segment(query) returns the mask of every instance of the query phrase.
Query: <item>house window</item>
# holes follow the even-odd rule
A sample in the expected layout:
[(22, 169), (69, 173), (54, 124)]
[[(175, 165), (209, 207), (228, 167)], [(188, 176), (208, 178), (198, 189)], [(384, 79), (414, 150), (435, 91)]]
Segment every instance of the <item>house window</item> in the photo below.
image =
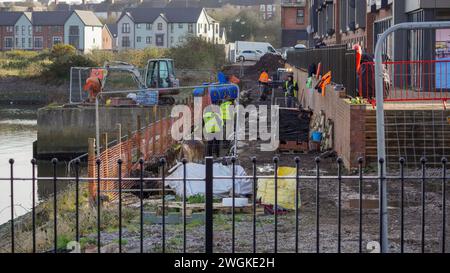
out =
[(73, 46), (78, 49), (79, 47), (80, 36), (79, 33), (79, 27), (77, 26), (70, 26), (69, 29), (69, 44)]
[(139, 29), (141, 28), (141, 24), (136, 24), (136, 28)]
[(126, 48), (130, 47), (130, 40), (128, 36), (123, 36), (122, 39), (122, 47)]
[(207, 33), (207, 24), (204, 24), (204, 33)]
[(6, 32), (13, 32), (14, 31), (14, 27), (12, 26), (7, 26), (6, 28)]
[(193, 24), (189, 24), (188, 27), (188, 33), (194, 33), (194, 28), (193, 30), (194, 26)]
[(152, 42), (152, 37), (151, 36), (147, 36), (146, 39), (146, 44), (151, 44)]
[(202, 24), (198, 24), (198, 31), (200, 32), (202, 28)]
[(152, 30), (152, 24), (147, 23), (146, 26), (147, 31), (148, 30)]
[(15, 29), (17, 36), (19, 33), (19, 26), (16, 26)]
[(42, 32), (42, 26), (35, 26), (34, 29), (35, 32)]
[(23, 24), (21, 28), (22, 32), (21, 30), (22, 35), (25, 35), (25, 27)]
[(156, 36), (156, 46), (164, 46), (164, 34), (159, 34), (157, 35)]
[(32, 25), (28, 26), (28, 35), (32, 35), (32, 26), (30, 26)]
[(158, 23), (157, 28), (159, 30), (163, 30), (163, 24), (162, 23)]
[(15, 40), (15, 47), (19, 47), (19, 38), (16, 37)]
[(216, 24), (215, 28), (215, 32), (216, 34), (219, 33), (219, 24)]
[(178, 26), (179, 29), (182, 29), (183, 28), (183, 24), (181, 23), (179, 23)]
[(13, 43), (13, 37), (5, 37), (4, 46), (6, 48), (12, 48), (14, 46)]
[(171, 33), (175, 32), (174, 31), (174, 24), (169, 25), (171, 26)]
[(141, 42), (141, 36), (137, 36), (136, 38), (136, 42), (139, 43)]
[(174, 42), (174, 38), (172, 35), (170, 38), (170, 43), (173, 44)]
[(42, 49), (43, 47), (43, 38), (41, 37), (35, 37), (34, 40), (34, 48), (38, 49)]
[(24, 38), (22, 38), (22, 48), (25, 48), (26, 46), (26, 39)]
[(183, 37), (179, 37), (178, 40), (179, 43), (182, 43), (183, 41)]
[(58, 36), (54, 36), (53, 39), (53, 45), (57, 45), (56, 44), (62, 43), (62, 37)]
[(304, 14), (304, 9), (297, 9), (297, 15), (296, 20), (297, 24), (303, 25), (305, 21)]
[(130, 33), (130, 24), (128, 23), (123, 23), (122, 26), (122, 33)]
[(29, 39), (28, 37), (28, 47), (31, 48), (33, 47), (32, 40), (31, 36)]

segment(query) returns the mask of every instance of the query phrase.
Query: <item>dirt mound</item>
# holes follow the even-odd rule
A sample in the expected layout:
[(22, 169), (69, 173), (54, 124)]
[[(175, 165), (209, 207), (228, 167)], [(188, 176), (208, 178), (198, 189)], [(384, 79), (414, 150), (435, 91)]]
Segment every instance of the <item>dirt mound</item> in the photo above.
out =
[(258, 73), (264, 69), (268, 70), (269, 74), (274, 72), (275, 71), (279, 68), (283, 68), (285, 66), (285, 62), (283, 58), (279, 55), (272, 54), (268, 53), (261, 57), (260, 59), (253, 67), (249, 68), (250, 71), (254, 73)]

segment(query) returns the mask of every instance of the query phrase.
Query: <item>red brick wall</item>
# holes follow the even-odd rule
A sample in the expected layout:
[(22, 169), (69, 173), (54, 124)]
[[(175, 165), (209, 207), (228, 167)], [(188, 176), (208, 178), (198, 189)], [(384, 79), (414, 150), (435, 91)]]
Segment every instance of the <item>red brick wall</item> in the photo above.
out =
[(307, 75), (305, 71), (293, 68), (294, 76), (299, 83), (300, 96), (303, 92), (303, 98), (300, 98), (302, 104), (306, 108), (310, 108), (316, 114), (324, 112), (326, 119), (331, 119), (334, 123), (334, 130), (333, 149), (343, 158), (345, 166), (349, 168), (353, 168), (358, 166), (357, 158), (365, 156), (365, 120), (366, 106), (352, 105), (345, 101), (342, 97), (343, 93), (334, 91), (334, 86), (329, 85), (326, 90), (324, 97), (315, 90), (306, 89), (305, 86)]
[(4, 48), (5, 42), (5, 37), (13, 37), (13, 44), (14, 42), (14, 26), (12, 32), (7, 32), (7, 26), (0, 26), (0, 50), (7, 50)]
[(297, 24), (297, 9), (299, 8), (286, 7), (282, 7), (281, 12), (281, 20), (282, 28), (285, 29), (306, 29), (307, 26), (309, 21), (309, 12), (307, 7), (301, 8), (304, 9), (304, 24)]
[[(43, 39), (43, 48), (41, 49), (51, 49), (53, 45), (53, 37), (61, 37), (63, 43), (64, 41), (64, 26), (41, 26), (41, 31), (37, 31), (36, 27), (33, 27), (33, 47), (34, 47), (34, 37), (42, 37)], [(42, 50), (39, 48), (34, 48), (35, 50)]]

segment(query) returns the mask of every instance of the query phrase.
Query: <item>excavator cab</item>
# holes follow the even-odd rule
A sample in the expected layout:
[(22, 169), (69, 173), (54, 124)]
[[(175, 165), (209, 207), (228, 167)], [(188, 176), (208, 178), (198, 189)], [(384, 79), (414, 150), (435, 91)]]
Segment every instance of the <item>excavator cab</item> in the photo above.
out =
[(171, 59), (150, 59), (147, 64), (145, 76), (145, 83), (148, 88), (169, 88), (178, 87), (179, 85), (178, 81), (175, 76), (174, 65), (174, 61)]

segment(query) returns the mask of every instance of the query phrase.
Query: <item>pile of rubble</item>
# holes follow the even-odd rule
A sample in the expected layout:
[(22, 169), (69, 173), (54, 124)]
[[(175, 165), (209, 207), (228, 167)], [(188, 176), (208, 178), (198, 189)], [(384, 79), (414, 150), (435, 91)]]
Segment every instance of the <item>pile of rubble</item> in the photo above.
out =
[(263, 56), (260, 59), (255, 65), (250, 68), (248, 72), (253, 74), (254, 73), (258, 74), (259, 73), (264, 69), (266, 69), (271, 73), (275, 71), (279, 68), (284, 68), (285, 66), (285, 60), (279, 55), (267, 53)]

